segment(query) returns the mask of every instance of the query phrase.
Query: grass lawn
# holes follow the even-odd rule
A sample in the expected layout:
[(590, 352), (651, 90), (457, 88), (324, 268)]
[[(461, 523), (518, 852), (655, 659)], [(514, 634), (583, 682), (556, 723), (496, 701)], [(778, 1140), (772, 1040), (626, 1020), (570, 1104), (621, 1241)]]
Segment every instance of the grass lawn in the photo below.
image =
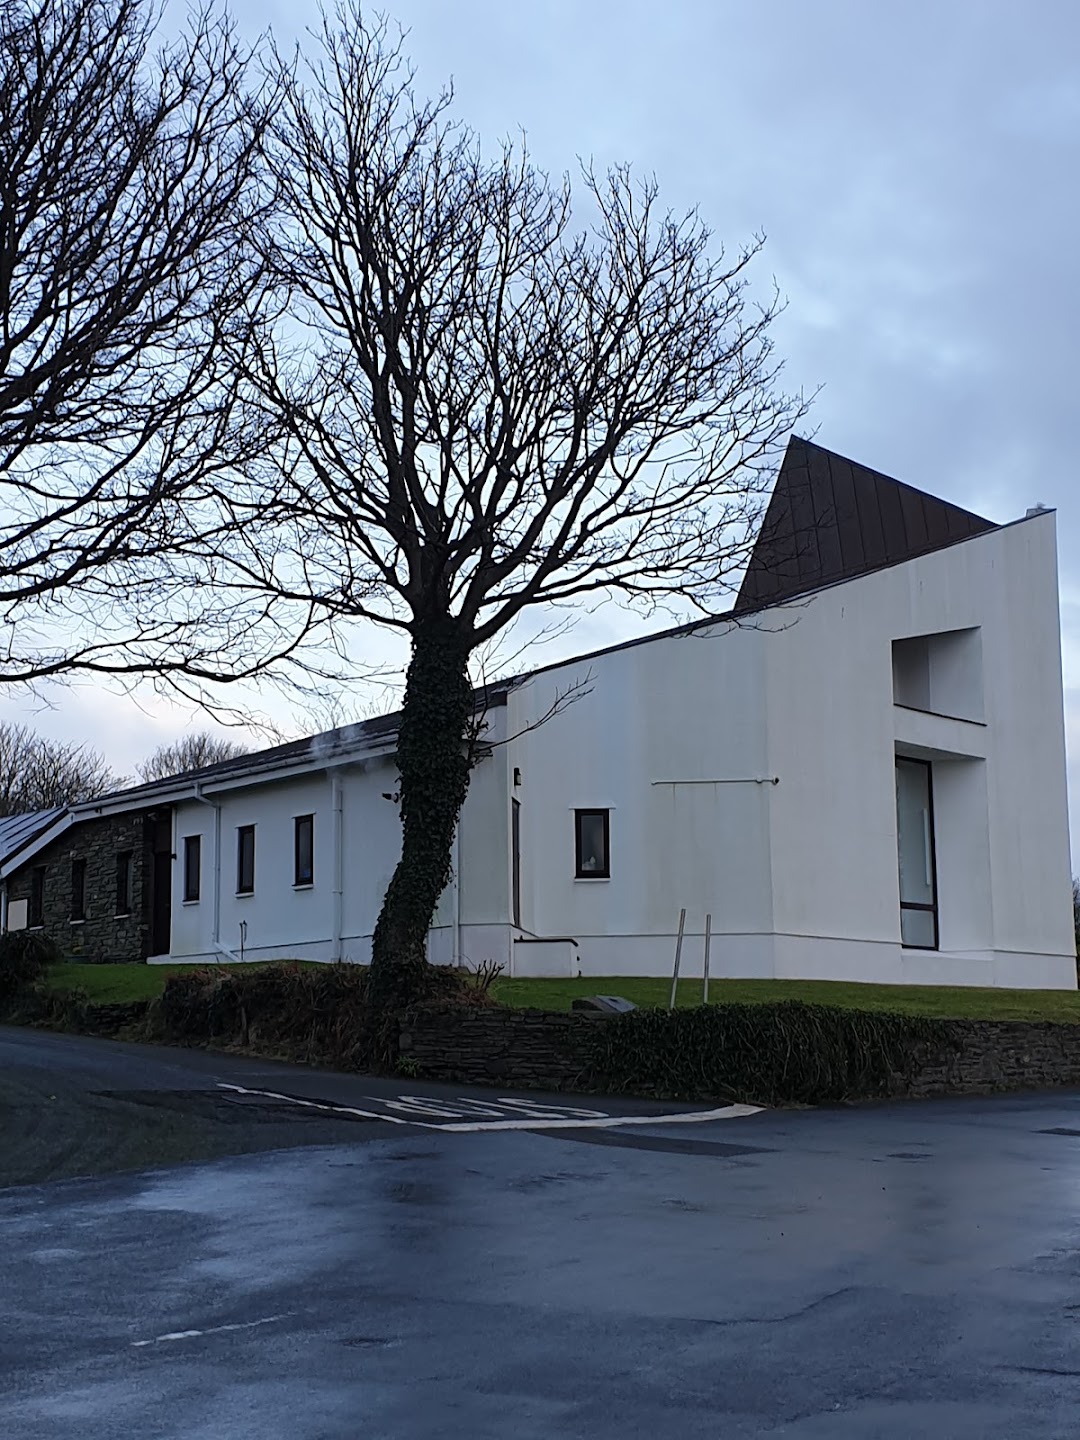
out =
[[(1076, 992), (920, 986), (895, 986), (823, 981), (753, 980), (713, 980), (710, 986), (710, 1002), (762, 1002), (791, 999), (868, 1010), (889, 1010), (945, 1018), (1050, 1020), (1080, 1023), (1080, 995)], [(500, 979), (492, 989), (497, 1000), (512, 1006), (567, 1010), (575, 996), (599, 993), (621, 994), (641, 1006), (667, 1006), (671, 982), (662, 978), (593, 977), (586, 979)], [(57, 988), (81, 987), (98, 1003), (150, 998), (159, 993), (166, 977), (196, 967), (180, 965), (96, 965), (62, 964), (53, 968), (49, 982)], [(686, 980), (679, 983), (678, 1002), (681, 1007), (701, 1003), (701, 980)]]

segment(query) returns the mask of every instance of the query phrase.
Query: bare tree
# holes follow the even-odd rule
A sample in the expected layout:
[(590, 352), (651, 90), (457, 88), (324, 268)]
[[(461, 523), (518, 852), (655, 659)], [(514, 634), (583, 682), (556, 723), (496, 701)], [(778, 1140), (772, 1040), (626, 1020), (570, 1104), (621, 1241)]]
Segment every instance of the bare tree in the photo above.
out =
[(189, 548), (193, 536), (204, 546), (225, 518), (207, 505), (202, 480), (224, 467), (237, 448), (250, 457), (261, 439), (240, 421), (233, 354), (243, 351), (248, 316), (263, 279), (250, 233), (268, 194), (258, 180), (258, 148), (272, 94), (250, 93), (247, 57), (226, 22), (205, 11), (192, 14), (185, 36), (150, 54), (161, 7), (152, 0), (0, 0), (0, 682), (30, 681), (82, 672), (206, 680), (256, 674), (273, 659), (294, 653), (303, 622), (278, 629), (276, 619), (204, 589), (209, 567)]
[(203, 731), (189, 734), (172, 743), (160, 746), (135, 768), (142, 782), (149, 782), (186, 774), (218, 763), (239, 757), (247, 753), (247, 747), (226, 737)]
[(113, 774), (100, 754), (89, 747), (48, 740), (21, 725), (0, 721), (0, 818), (61, 807), (97, 797), (122, 784)]
[(280, 204), (265, 254), (290, 323), (267, 327), (249, 377), (261, 392), (267, 422), (284, 426), (284, 442), (249, 470), (249, 500), (264, 521), (232, 550), (230, 584), (310, 605), (335, 624), (362, 618), (403, 632), (411, 646), (399, 739), (402, 849), (373, 938), (372, 999), (392, 1011), (424, 992), (426, 935), (449, 871), (452, 839), (469, 777), (470, 657), (530, 607), (616, 596), (651, 607), (672, 599), (706, 613), (748, 552), (779, 443), (805, 407), (778, 392), (769, 336), (777, 301), (756, 309), (746, 291), (759, 240), (727, 258), (697, 216), (663, 213), (655, 185), (621, 168), (601, 177), (586, 168), (579, 189), (548, 181), (513, 144), (486, 161), (472, 132), (452, 121), (447, 93), (431, 104), (417, 98), (398, 42), (347, 0), (321, 31), (322, 56), (297, 74), (279, 71), (282, 102), (265, 140)]

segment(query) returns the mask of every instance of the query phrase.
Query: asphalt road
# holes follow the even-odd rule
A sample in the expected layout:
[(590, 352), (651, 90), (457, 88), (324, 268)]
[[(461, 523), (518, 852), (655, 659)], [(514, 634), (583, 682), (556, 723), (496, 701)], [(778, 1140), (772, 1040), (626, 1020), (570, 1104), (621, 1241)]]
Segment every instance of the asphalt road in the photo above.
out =
[[(163, 1168), (15, 1185), (0, 1191), (0, 1434), (13, 1440), (429, 1440), (600, 1440), (764, 1436), (835, 1439), (1076, 1437), (1080, 1417), (1080, 1094), (687, 1119), (690, 1108), (467, 1092), (21, 1031), (0, 1031), (0, 1135), (8, 1180), (151, 1162)], [(25, 1118), (41, 1110), (42, 1142)]]

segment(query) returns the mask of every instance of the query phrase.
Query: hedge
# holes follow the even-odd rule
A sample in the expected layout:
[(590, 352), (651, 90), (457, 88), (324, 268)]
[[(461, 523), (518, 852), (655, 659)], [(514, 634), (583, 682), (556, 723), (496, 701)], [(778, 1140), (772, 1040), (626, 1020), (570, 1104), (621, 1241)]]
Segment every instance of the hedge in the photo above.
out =
[(593, 1039), (591, 1077), (602, 1090), (671, 1097), (716, 1096), (764, 1104), (823, 1103), (901, 1093), (928, 1046), (947, 1047), (955, 1043), (949, 1023), (902, 1014), (868, 1012), (785, 1000), (777, 1003), (716, 1005), (674, 1010), (638, 1010), (597, 1021)]

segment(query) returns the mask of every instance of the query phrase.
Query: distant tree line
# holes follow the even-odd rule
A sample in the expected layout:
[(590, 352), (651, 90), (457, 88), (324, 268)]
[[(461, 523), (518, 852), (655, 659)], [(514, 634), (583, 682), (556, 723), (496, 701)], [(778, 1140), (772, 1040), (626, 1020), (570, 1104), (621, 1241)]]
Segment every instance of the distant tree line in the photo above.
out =
[[(24, 725), (0, 721), (0, 818), (68, 806), (92, 799), (137, 782), (116, 775), (99, 752), (88, 745), (47, 739)], [(200, 731), (159, 747), (135, 768), (138, 780), (148, 782), (184, 774), (246, 753), (246, 747), (226, 737)]]

